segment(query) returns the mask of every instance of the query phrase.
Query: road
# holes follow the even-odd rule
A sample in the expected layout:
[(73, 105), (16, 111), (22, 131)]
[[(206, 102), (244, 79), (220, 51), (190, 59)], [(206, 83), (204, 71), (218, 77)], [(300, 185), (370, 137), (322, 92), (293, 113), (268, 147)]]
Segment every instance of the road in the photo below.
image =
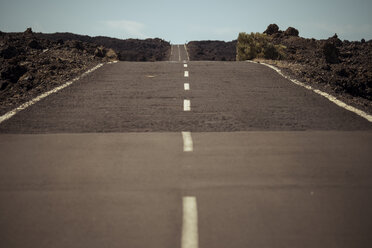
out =
[(169, 62), (107, 64), (55, 94), (51, 95), (0, 124), (0, 228), (1, 232), (0, 247), (215, 247), (370, 247), (372, 224), (372, 124), (353, 113), (339, 107), (317, 94), (295, 85), (265, 66), (243, 62), (203, 62), (189, 61), (184, 45), (173, 45)]

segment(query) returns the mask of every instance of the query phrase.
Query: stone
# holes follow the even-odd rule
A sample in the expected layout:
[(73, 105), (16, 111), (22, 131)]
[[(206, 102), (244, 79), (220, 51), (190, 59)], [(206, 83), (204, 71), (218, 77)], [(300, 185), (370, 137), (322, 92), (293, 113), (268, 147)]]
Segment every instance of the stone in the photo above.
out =
[(43, 49), (39, 42), (35, 40), (31, 40), (28, 44), (28, 48), (29, 47), (33, 49)]
[(289, 36), (297, 36), (298, 38), (299, 34), (299, 31), (296, 29), (292, 27), (288, 27), (288, 28), (284, 33), (284, 35)]
[(323, 46), (323, 53), (325, 57), (326, 62), (331, 64), (335, 64), (340, 62), (339, 58), (340, 54), (339, 50), (334, 43), (328, 42), (326, 42)]
[(8, 46), (6, 47), (0, 51), (0, 57), (4, 58), (5, 59), (10, 59), (18, 55), (19, 55), (19, 51), (13, 46)]
[(279, 32), (279, 28), (278, 25), (274, 24), (270, 24), (264, 32), (264, 33), (268, 35), (272, 35)]

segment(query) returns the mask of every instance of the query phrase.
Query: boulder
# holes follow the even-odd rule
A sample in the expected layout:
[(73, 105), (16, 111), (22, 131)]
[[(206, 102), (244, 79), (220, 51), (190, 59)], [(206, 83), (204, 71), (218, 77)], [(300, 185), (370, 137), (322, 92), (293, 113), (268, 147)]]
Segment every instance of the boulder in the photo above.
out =
[(4, 88), (5, 90), (8, 85), (8, 82), (3, 80), (0, 80), (0, 91), (4, 90)]
[(32, 48), (33, 49), (43, 49), (43, 48), (37, 40), (34, 39), (32, 40), (28, 43), (28, 47)]
[(331, 42), (327, 41), (323, 46), (323, 53), (325, 57), (326, 62), (331, 64), (335, 64), (340, 62), (339, 58), (340, 54), (339, 50), (333, 42)]
[(27, 68), (24, 67), (19, 65), (13, 65), (5, 69), (1, 74), (1, 78), (4, 80), (8, 80), (13, 83), (16, 83), (20, 77), (26, 73), (27, 72)]
[(18, 55), (19, 55), (19, 51), (13, 46), (6, 46), (4, 49), (0, 50), (0, 57), (4, 58), (5, 59), (9, 59), (14, 57)]
[(337, 34), (336, 34), (332, 37), (328, 38), (328, 39), (327, 41), (334, 44), (337, 48), (338, 47), (342, 46), (342, 41), (339, 39)]
[(24, 30), (24, 34), (23, 32), (24, 36), (28, 37), (32, 37), (33, 36), (33, 32), (31, 28), (27, 28), (25, 32)]
[(81, 41), (73, 40), (69, 40), (65, 42), (65, 45), (70, 48), (74, 48), (79, 50), (83, 50), (84, 49), (83, 44)]
[(272, 35), (279, 32), (279, 28), (278, 25), (274, 24), (270, 24), (264, 32), (264, 33), (268, 35)]
[(298, 37), (299, 35), (299, 31), (296, 29), (292, 27), (288, 27), (286, 31), (285, 30), (284, 35), (289, 36), (296, 36)]

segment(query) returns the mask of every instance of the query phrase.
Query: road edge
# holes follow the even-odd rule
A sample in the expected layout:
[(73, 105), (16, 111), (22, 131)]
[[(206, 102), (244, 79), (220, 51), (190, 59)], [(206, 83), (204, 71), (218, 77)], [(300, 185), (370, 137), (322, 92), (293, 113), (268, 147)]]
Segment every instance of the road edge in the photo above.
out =
[(312, 91), (317, 94), (324, 97), (333, 103), (342, 108), (352, 112), (356, 114), (370, 122), (372, 122), (372, 116), (365, 112), (357, 108), (347, 104), (344, 102), (338, 99), (334, 96), (325, 92), (322, 91), (304, 83), (290, 77), (284, 74), (280, 69), (275, 66), (263, 62), (259, 62), (247, 60), (246, 62), (257, 64), (261, 64), (272, 69), (278, 73), (280, 75), (286, 79), (297, 85), (305, 88)]
[(29, 101), (26, 102), (17, 107), (1, 116), (0, 117), (0, 124), (5, 121), (9, 119), (15, 115), (19, 112), (31, 106), (41, 100), (52, 94), (57, 92), (69, 86), (75, 82), (101, 67), (106, 64), (118, 63), (116, 62), (118, 61), (111, 61), (113, 62), (101, 63), (90, 69), (86, 71), (79, 76), (71, 80), (66, 82), (62, 85), (58, 86), (51, 90), (43, 93)]

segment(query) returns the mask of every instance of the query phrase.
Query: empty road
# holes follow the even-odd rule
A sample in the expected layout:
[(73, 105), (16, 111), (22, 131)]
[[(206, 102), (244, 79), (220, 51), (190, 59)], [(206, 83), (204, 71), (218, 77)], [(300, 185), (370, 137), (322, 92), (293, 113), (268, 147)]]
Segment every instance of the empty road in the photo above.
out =
[(0, 124), (0, 247), (132, 247), (230, 248), (247, 247), (370, 247), (372, 243), (372, 123), (312, 92), (296, 85), (265, 66), (244, 62), (206, 62), (190, 61), (184, 45), (172, 45), (170, 61), (150, 63), (121, 62), (105, 65), (60, 91), (45, 98)]

